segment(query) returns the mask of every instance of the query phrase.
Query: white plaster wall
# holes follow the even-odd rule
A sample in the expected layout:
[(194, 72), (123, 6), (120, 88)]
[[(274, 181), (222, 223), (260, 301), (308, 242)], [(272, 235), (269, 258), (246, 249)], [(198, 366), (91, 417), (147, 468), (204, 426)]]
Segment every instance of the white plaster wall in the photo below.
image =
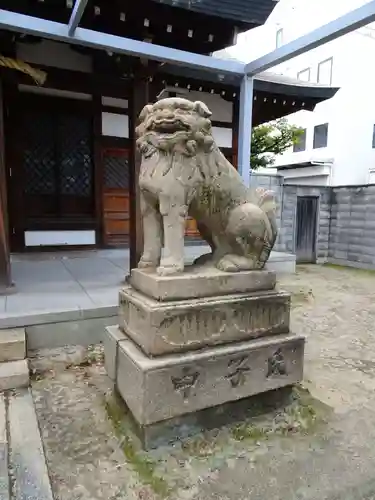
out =
[(91, 57), (79, 53), (70, 48), (69, 45), (48, 40), (43, 40), (42, 42), (33, 44), (19, 43), (17, 45), (16, 51), (17, 57), (27, 62), (37, 64), (59, 68), (63, 69), (67, 69), (84, 72), (92, 72), (92, 64)]
[(232, 128), (212, 127), (212, 134), (214, 138), (216, 143), (219, 147), (226, 148), (231, 148), (232, 146), (232, 137), (233, 135)]
[(129, 138), (129, 119), (128, 115), (121, 114), (115, 113), (102, 112), (102, 135), (107, 136), (117, 137), (124, 138)]
[(42, 246), (69, 245), (95, 245), (96, 240), (95, 231), (91, 230), (87, 230), (73, 231), (66, 230), (62, 231), (25, 231), (25, 246), (29, 247)]

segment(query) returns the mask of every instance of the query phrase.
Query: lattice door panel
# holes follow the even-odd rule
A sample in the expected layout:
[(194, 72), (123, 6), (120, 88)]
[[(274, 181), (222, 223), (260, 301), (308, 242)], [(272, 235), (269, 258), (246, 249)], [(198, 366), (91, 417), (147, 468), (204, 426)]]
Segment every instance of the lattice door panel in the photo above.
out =
[(29, 220), (31, 225), (38, 221), (48, 218), (57, 222), (66, 219), (85, 217), (93, 217), (95, 209), (94, 199), (92, 147), (92, 135), (91, 118), (86, 114), (79, 112), (56, 109), (45, 104), (45, 108), (32, 105), (22, 110), (23, 186), (26, 222)]
[(56, 165), (55, 146), (53, 124), (53, 118), (51, 114), (47, 112), (28, 110), (24, 112), (23, 126), (24, 148), (23, 153), (24, 181), (25, 179), (24, 188), (26, 193), (33, 195), (54, 195), (56, 192), (56, 180), (55, 169)]
[(92, 167), (91, 144), (91, 127), (90, 118), (78, 115), (62, 115), (59, 120), (57, 134), (57, 138), (59, 151), (60, 173), (60, 186), (61, 194), (87, 197), (91, 195), (93, 187), (92, 176), (93, 171)]
[(104, 184), (105, 188), (110, 189), (120, 189), (129, 190), (129, 162), (127, 154), (120, 154), (116, 152), (110, 150), (104, 152), (103, 158), (104, 180)]

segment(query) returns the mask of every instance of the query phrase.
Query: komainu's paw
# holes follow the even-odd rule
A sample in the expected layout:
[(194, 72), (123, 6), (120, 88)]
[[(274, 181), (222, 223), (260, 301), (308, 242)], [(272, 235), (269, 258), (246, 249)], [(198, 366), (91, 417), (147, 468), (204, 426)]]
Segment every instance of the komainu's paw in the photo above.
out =
[(227, 272), (238, 272), (240, 269), (233, 263), (231, 259), (227, 257), (222, 257), (224, 258), (220, 259), (216, 265), (216, 267), (220, 270)]
[(183, 271), (184, 269), (184, 262), (182, 261), (177, 261), (174, 259), (170, 258), (166, 258), (161, 260), (160, 265), (157, 269), (157, 274), (160, 276), (165, 276), (179, 273)]
[(219, 260), (216, 266), (219, 269), (226, 272), (237, 272), (247, 270), (252, 270), (258, 268), (257, 263), (257, 259), (253, 259), (246, 257), (241, 256), (234, 254), (227, 254)]
[(142, 256), (139, 262), (137, 267), (140, 268), (155, 268), (157, 267), (159, 263), (159, 259), (154, 259), (148, 256)]

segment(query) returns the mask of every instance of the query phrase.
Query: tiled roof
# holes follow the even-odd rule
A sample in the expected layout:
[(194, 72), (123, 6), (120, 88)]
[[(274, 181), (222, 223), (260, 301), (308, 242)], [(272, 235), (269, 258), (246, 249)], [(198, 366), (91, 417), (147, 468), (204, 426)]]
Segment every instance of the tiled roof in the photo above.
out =
[(153, 0), (159, 3), (167, 4), (176, 7), (187, 9), (208, 15), (221, 17), (230, 20), (236, 21), (240, 23), (252, 25), (263, 25), (275, 6), (278, 0)]

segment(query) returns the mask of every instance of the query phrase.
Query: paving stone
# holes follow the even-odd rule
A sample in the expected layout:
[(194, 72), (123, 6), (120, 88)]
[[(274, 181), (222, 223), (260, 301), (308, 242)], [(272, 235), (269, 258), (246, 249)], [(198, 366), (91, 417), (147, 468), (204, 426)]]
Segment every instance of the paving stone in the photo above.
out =
[(0, 330), (0, 362), (4, 362), (20, 360), (24, 359), (26, 356), (26, 340), (25, 329), (21, 328), (17, 329), (10, 329)]
[(28, 364), (27, 360), (18, 360), (4, 363), (0, 363), (0, 391), (4, 391), (21, 387), (27, 387), (29, 384), (29, 371)]
[(10, 456), (10, 460), (14, 482), (13, 491), (14, 500), (53, 500), (51, 488), (40, 434), (33, 401), (30, 390), (24, 389), (9, 397), (9, 424), (11, 441)]

